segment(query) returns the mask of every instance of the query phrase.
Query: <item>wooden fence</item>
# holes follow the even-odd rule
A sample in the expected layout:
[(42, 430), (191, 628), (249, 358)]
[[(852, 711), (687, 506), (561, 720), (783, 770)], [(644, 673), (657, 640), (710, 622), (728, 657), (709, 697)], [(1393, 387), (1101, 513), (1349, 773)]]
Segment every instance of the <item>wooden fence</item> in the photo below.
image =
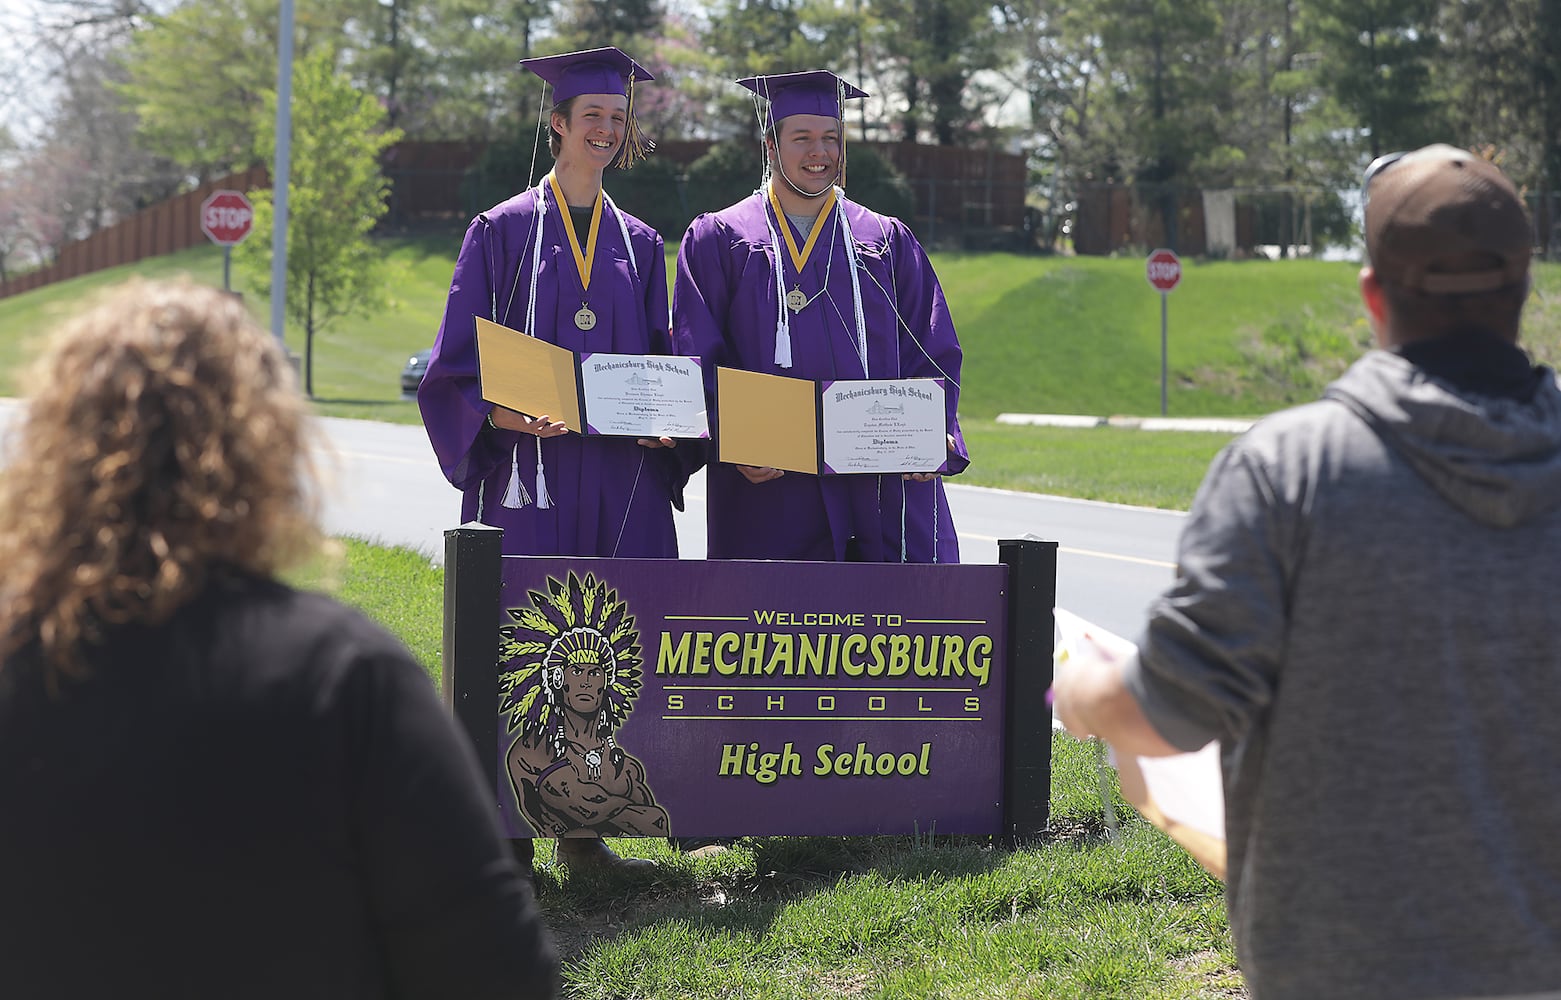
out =
[[(1020, 230), (1024, 213), (1026, 169), (1023, 157), (993, 150), (867, 142), (906, 178), (915, 206), (907, 221), (926, 241), (976, 246), (1005, 246)], [(0, 286), (0, 299), (102, 269), (205, 244), (199, 223), (199, 206), (214, 189), (234, 189), (246, 192), (271, 186), (267, 169), (258, 166), (206, 184), (126, 218), (82, 240), (67, 244), (54, 264), (12, 277)], [(396, 228), (436, 220), (467, 219), (488, 206), (463, 204), (463, 182), (482, 156), (483, 144), (471, 142), (404, 142), (386, 151), (383, 166), (391, 185), (389, 211), (383, 224)], [(657, 155), (684, 168), (708, 150), (710, 142), (671, 141), (659, 144)], [(665, 193), (673, 202), (684, 196), (680, 189)], [(754, 177), (757, 182), (760, 160), (755, 148)], [(666, 234), (671, 241), (681, 234)]]
[(201, 203), (215, 190), (232, 189), (246, 192), (270, 187), (268, 171), (262, 167), (255, 167), (205, 184), (132, 215), (83, 239), (66, 245), (51, 265), (11, 277), (0, 286), (0, 299), (59, 281), (204, 244), (208, 241), (200, 227), (199, 212)]
[[(989, 247), (1022, 243), (1028, 169), (1024, 157), (991, 149), (929, 146), (910, 143), (865, 142), (851, 145), (873, 149), (902, 175), (911, 191), (912, 209), (904, 220), (928, 243)], [(468, 220), (502, 195), (479, 183), (476, 191), (462, 186), (481, 159), (482, 146), (469, 143), (404, 143), (386, 156), (385, 171), (393, 186), (387, 225), (405, 226), (441, 216)], [(671, 140), (658, 142), (654, 159), (686, 168), (709, 150), (712, 142), (701, 140)], [(651, 200), (670, 204), (690, 201), (683, 176), (658, 175), (654, 182), (664, 187)], [(752, 156), (753, 181), (757, 182), (761, 167), (760, 153), (756, 144)], [(535, 168), (545, 172), (550, 162), (544, 152)], [(682, 234), (663, 228), (663, 236), (671, 243)], [(625, 201), (621, 182), (615, 196), (627, 206), (634, 200)], [(643, 215), (644, 220), (655, 225), (661, 219)], [(685, 225), (692, 210), (682, 212)]]

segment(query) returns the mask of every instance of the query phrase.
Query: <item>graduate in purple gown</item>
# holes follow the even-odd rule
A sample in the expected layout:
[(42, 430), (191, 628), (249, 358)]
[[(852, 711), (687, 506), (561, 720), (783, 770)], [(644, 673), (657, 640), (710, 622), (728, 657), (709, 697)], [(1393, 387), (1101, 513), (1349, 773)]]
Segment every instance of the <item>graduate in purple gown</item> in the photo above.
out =
[[(756, 95), (767, 160), (766, 178), (759, 191), (725, 210), (695, 218), (681, 243), (675, 284), (673, 326), (677, 353), (700, 355), (712, 380), (717, 365), (811, 380), (942, 377), (946, 390), (950, 473), (958, 473), (969, 461), (956, 416), (962, 355), (941, 288), (921, 245), (903, 223), (851, 203), (840, 186), (845, 163), (842, 100), (868, 96), (825, 70), (739, 80)], [(712, 462), (708, 472), (708, 555), (712, 558), (958, 562), (958, 542), (941, 479), (935, 475), (813, 475)]]
[[(632, 440), (574, 434), (549, 414), (526, 415), (483, 401), (479, 387), (474, 318), (482, 317), (580, 353), (670, 354), (669, 314), (662, 238), (650, 226), (618, 210), (602, 189), (602, 173), (609, 164), (627, 167), (647, 152), (633, 117), (633, 85), (653, 77), (620, 50), (612, 47), (521, 61), (553, 87), (554, 104), (549, 115), (553, 169), (539, 184), (479, 215), (469, 227), (456, 263), (444, 317), (417, 397), (425, 426), (445, 476), (464, 494), (461, 517), (504, 528), (504, 554), (628, 557), (677, 557), (672, 508), (680, 505), (688, 471), (678, 458), (697, 458), (698, 447), (675, 452), (670, 438)], [(596, 836), (560, 838), (558, 856), (572, 867), (651, 863), (619, 858)], [(531, 841), (518, 842), (516, 851), (529, 860)]]
[(479, 316), (577, 352), (671, 353), (663, 239), (650, 226), (616, 208), (601, 186), (604, 167), (630, 165), (646, 151), (632, 114), (633, 84), (654, 78), (624, 53), (611, 47), (521, 62), (554, 87), (549, 133), (554, 169), (536, 186), (482, 213), (471, 223), (459, 253), (443, 319), (417, 399), (434, 450), (449, 482), (463, 491), (462, 518), (503, 527), (505, 554), (677, 557), (672, 508), (680, 505), (687, 476), (670, 439), (631, 440), (573, 434), (548, 414), (525, 415), (485, 402), (480, 395), (474, 321)]

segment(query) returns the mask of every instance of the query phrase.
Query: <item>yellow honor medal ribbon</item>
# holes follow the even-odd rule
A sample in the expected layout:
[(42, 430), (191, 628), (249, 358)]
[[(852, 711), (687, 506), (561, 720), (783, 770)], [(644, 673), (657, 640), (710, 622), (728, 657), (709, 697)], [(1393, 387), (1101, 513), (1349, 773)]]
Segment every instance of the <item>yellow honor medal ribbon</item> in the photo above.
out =
[(586, 249), (582, 252), (573, 223), (566, 208), (565, 200), (554, 174), (548, 173), (548, 180), (554, 195), (562, 223), (578, 268), (583, 290), (588, 290), (597, 246), (604, 199), (600, 188), (595, 199)]
[(836, 200), (835, 191), (831, 189), (817, 217), (802, 249), (798, 251), (789, 223), (774, 190), (773, 181), (769, 191), (769, 198), (775, 210), (777, 220), (795, 268), (799, 275), (807, 261), (824, 227)]

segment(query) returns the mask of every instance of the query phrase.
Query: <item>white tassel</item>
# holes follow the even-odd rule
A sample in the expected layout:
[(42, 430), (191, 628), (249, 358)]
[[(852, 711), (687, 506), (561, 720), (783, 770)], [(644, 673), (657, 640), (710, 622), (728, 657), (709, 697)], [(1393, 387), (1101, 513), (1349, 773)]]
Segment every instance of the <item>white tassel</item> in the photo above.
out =
[(789, 334), (789, 324), (784, 324), (777, 329), (776, 350), (774, 362), (779, 367), (787, 369), (791, 368), (793, 364), (791, 348), (791, 340)]
[(518, 458), (519, 443), (517, 442), (512, 453), (512, 463), (511, 476), (504, 496), (501, 501), (501, 506), (510, 509), (519, 509), (529, 505), (532, 501), (521, 480), (519, 471)]
[[(529, 288), (524, 333), (535, 336), (535, 321), (544, 226), (542, 221), (547, 212), (546, 193), (549, 185), (545, 177), (537, 186), (537, 219), (531, 257), (531, 279)], [(519, 441), (512, 455), (512, 472), (508, 490), (502, 502), (503, 506), (514, 509), (529, 505), (533, 501), (520, 479), (518, 459)], [(537, 438), (537, 505), (539, 509), (547, 509), (550, 505), (545, 480), (541, 454), (541, 441)]]
[(613, 215), (617, 218), (621, 234), (632, 276), (637, 280), (638, 275), (634, 252), (624, 214), (618, 210), (611, 198), (603, 190), (603, 197), (606, 207), (612, 211)]
[(932, 562), (936, 563), (940, 562), (938, 553), (939, 537), (939, 513), (938, 492), (935, 488), (931, 493), (932, 499), (933, 524), (932, 539)]
[[(906, 529), (908, 497), (910, 482), (902, 479), (900, 484), (901, 500), (900, 523), (900, 563), (908, 563), (908, 542)], [(934, 519), (936, 519), (936, 499), (934, 495)], [(935, 545), (934, 547), (934, 562), (935, 560)], [(936, 529), (934, 524), (934, 533)]]
[[(842, 189), (836, 188), (837, 200), (837, 220), (841, 231), (845, 238), (845, 250), (851, 276), (853, 296), (853, 315), (856, 339), (856, 349), (862, 364), (864, 378), (870, 378), (867, 337), (865, 319), (858, 270), (858, 265), (853, 236), (846, 218), (845, 194)], [(885, 240), (887, 246), (887, 234)]]
[(778, 307), (776, 337), (776, 348), (774, 362), (778, 367), (790, 369), (793, 363), (789, 327), (789, 317), (785, 299), (784, 278), (779, 238), (766, 210), (765, 217), (772, 248)]
[(551, 508), (552, 504), (546, 483), (541, 444), (541, 439), (537, 437), (537, 454), (536, 477), (537, 505), (539, 510)]

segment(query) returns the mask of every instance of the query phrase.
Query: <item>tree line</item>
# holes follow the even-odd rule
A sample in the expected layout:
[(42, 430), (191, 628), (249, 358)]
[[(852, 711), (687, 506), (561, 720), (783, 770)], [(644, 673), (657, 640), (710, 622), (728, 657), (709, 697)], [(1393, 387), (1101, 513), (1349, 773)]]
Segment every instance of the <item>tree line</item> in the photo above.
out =
[[(1089, 183), (1129, 183), (1151, 192), (1200, 187), (1336, 192), (1353, 188), (1365, 163), (1380, 153), (1441, 140), (1482, 151), (1537, 197), (1542, 233), (1550, 230), (1549, 200), (1561, 184), (1561, 7), (1547, 0), (797, 0), (297, 0), (296, 48), (300, 58), (317, 58), (380, 107), (380, 127), (416, 139), (510, 141), (536, 130), (542, 88), (514, 64), (525, 56), (615, 43), (631, 52), (659, 78), (636, 93), (636, 108), (652, 137), (753, 141), (754, 111), (731, 81), (744, 75), (833, 67), (875, 95), (847, 116), (851, 137), (957, 145), (1000, 145), (1029, 155), (1035, 204), (1057, 211)], [(21, 257), (46, 262), (63, 243), (188, 186), (256, 160), (267, 96), (275, 90), (278, 0), (31, 0), (26, 72), (6, 73), (0, 100), (22, 98), (17, 80), (46, 81), (50, 103), (35, 134), (0, 133), (0, 274)]]

